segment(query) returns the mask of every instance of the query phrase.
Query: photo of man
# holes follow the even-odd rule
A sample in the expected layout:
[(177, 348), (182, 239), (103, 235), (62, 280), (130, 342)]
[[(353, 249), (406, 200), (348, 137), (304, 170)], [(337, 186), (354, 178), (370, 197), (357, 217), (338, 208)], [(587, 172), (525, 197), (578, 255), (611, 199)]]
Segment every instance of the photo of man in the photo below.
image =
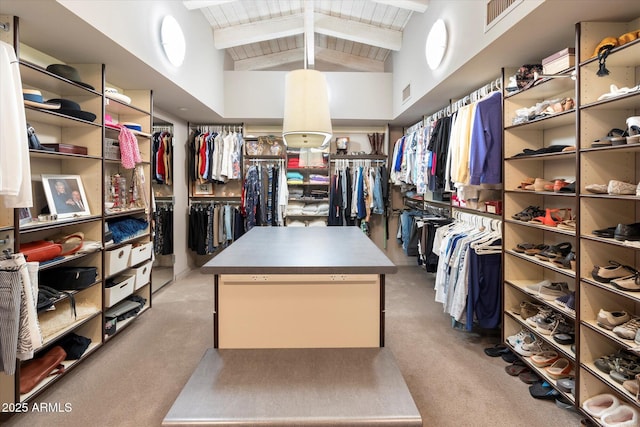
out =
[(89, 209), (80, 178), (79, 176), (71, 175), (43, 175), (43, 182), (50, 212), (56, 214), (70, 216), (84, 215), (89, 214)]
[(68, 183), (64, 180), (61, 179), (59, 180), (50, 181), (50, 185), (52, 185), (52, 195), (55, 207), (56, 213), (60, 214), (63, 213), (70, 213), (76, 211), (73, 207), (74, 205), (72, 199), (71, 192)]

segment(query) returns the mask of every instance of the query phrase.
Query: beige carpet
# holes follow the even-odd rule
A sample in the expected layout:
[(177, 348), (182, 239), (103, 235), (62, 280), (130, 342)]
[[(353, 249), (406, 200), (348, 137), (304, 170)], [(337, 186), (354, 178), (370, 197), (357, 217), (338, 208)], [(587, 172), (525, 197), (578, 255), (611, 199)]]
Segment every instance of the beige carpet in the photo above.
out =
[[(63, 426), (68, 427), (103, 426), (159, 426), (166, 414), (207, 348), (212, 347), (212, 310), (213, 304), (212, 277), (196, 271), (160, 290), (154, 297), (152, 309), (38, 397), (37, 402), (71, 404), (71, 411), (66, 413), (29, 413), (12, 417), (4, 426)], [(503, 359), (486, 357), (482, 349), (497, 343), (499, 338), (474, 334), (452, 329), (447, 315), (443, 314), (441, 305), (434, 302), (432, 284), (434, 277), (417, 267), (401, 267), (398, 274), (387, 276), (386, 347), (392, 350), (426, 426), (432, 427), (535, 426), (555, 427), (578, 426), (581, 416), (559, 408), (552, 402), (536, 400), (530, 397), (527, 385), (505, 373)]]

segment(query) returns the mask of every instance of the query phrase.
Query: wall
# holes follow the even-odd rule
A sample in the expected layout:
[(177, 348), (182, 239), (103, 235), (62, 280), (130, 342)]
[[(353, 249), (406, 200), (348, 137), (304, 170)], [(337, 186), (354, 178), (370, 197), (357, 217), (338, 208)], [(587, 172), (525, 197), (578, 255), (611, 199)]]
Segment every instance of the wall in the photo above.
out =
[[(545, 0), (527, 0), (522, 2), (507, 15), (507, 19), (503, 18), (485, 33), (484, 24), (486, 1), (472, 0), (431, 0), (427, 11), (422, 14), (413, 14), (410, 21), (404, 30), (402, 50), (392, 54), (393, 86), (393, 117), (398, 116), (431, 91), (454, 72), (462, 67), (472, 58), (541, 4)], [(449, 43), (442, 62), (436, 70), (431, 70), (427, 64), (425, 54), (425, 44), (428, 33), (433, 24), (439, 18), (443, 18), (447, 29)], [(411, 97), (402, 103), (402, 90), (411, 83)], [(495, 77), (498, 77), (502, 64), (495, 64)], [(461, 91), (450, 96), (460, 96), (465, 91)], [(433, 111), (424, 111), (423, 114), (429, 114)]]
[[(392, 75), (388, 73), (373, 73), (327, 72), (325, 76), (329, 90), (330, 106), (332, 120), (379, 120), (384, 123), (392, 119), (392, 112), (391, 105), (387, 100), (391, 99), (392, 85)], [(284, 107), (283, 95), (285, 90), (284, 84), (287, 71), (226, 71), (224, 75), (226, 92), (224, 101), (225, 109), (225, 118), (230, 120), (237, 119), (245, 120), (282, 118)]]
[(173, 180), (174, 202), (174, 224), (173, 231), (175, 264), (174, 262), (174, 277), (179, 277), (190, 270), (189, 260), (187, 255), (188, 215), (188, 201), (186, 168), (185, 166), (187, 162), (186, 156), (187, 150), (184, 149), (188, 136), (188, 128), (187, 123), (170, 114), (154, 108), (153, 116), (173, 124)]
[[(179, 86), (203, 103), (222, 115), (224, 111), (224, 52), (215, 49), (210, 25), (199, 11), (188, 11), (180, 1), (162, 1), (140, 0), (133, 1), (115, 0), (93, 0), (89, 1), (57, 0), (62, 5), (146, 63), (153, 69), (165, 75), (175, 84)], [(159, 43), (159, 31), (161, 19), (171, 13), (182, 26), (188, 48), (183, 65), (179, 68), (173, 67), (165, 58)]]

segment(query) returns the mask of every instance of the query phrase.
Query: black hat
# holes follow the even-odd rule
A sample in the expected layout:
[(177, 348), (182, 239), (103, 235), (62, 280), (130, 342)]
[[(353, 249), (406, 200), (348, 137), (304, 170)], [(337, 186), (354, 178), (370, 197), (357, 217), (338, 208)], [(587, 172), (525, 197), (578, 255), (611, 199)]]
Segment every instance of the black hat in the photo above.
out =
[(58, 103), (61, 105), (60, 109), (53, 111), (66, 115), (80, 119), (92, 122), (96, 119), (96, 115), (93, 113), (87, 111), (83, 111), (80, 109), (80, 105), (73, 101), (65, 99), (51, 99), (46, 102), (51, 102)]
[(95, 91), (94, 87), (86, 83), (82, 82), (79, 73), (75, 68), (68, 65), (62, 64), (52, 64), (45, 69), (50, 72), (66, 79), (90, 89)]

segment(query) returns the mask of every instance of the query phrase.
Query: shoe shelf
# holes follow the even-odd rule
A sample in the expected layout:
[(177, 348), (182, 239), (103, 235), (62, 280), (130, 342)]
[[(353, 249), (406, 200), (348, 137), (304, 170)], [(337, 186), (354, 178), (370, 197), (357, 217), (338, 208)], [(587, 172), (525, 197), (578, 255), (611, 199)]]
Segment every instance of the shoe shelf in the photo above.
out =
[(126, 319), (122, 321), (117, 321), (117, 327), (116, 332), (109, 336), (105, 335), (105, 342), (112, 339), (120, 333), (127, 327), (133, 323), (137, 318), (147, 311), (150, 307), (146, 305), (134, 316)]
[(529, 222), (512, 219), (510, 220), (508, 219), (504, 222), (508, 223), (526, 227), (536, 228), (552, 232), (569, 236), (574, 236), (576, 235), (575, 231), (563, 229), (562, 228), (547, 226)]
[[(555, 389), (563, 396), (570, 400), (571, 402), (575, 402), (574, 396), (558, 388), (556, 379), (552, 378), (543, 367), (539, 367), (532, 363), (531, 357), (518, 354), (514, 347), (507, 342), (505, 345), (515, 354), (517, 354), (524, 363), (535, 373), (550, 384)], [(516, 335), (522, 328), (523, 324), (514, 317), (510, 316), (505, 318), (505, 336)], [(575, 355), (569, 350), (569, 354), (565, 354), (561, 349), (557, 347), (557, 342), (553, 348), (560, 350), (559, 355), (566, 358), (572, 362), (575, 371), (576, 368)], [(537, 339), (541, 339), (546, 343), (549, 341), (533, 331), (525, 324), (527, 331), (532, 331)]]
[[(631, 195), (609, 194), (593, 194), (585, 190), (588, 184), (608, 184), (612, 179), (637, 185), (640, 178), (640, 144), (624, 144), (601, 147), (592, 147), (595, 141), (604, 138), (613, 129), (627, 130), (626, 118), (640, 114), (640, 91), (615, 93), (616, 89), (637, 87), (640, 62), (640, 39), (612, 49), (606, 59), (607, 76), (598, 76), (599, 62), (593, 55), (594, 49), (604, 38), (637, 30), (639, 19), (628, 22), (585, 22), (575, 25), (578, 38), (578, 85), (580, 105), (578, 106), (579, 142), (578, 158), (579, 170), (579, 267), (579, 358), (580, 362), (578, 395), (580, 404), (589, 398), (602, 393), (615, 393), (636, 407), (640, 405), (633, 395), (606, 373), (600, 371), (594, 364), (595, 359), (625, 349), (635, 347), (634, 341), (621, 338), (611, 331), (597, 325), (598, 310), (626, 310), (631, 316), (640, 314), (640, 293), (621, 290), (609, 283), (600, 283), (591, 277), (594, 266), (608, 266), (610, 260), (634, 267), (640, 266), (640, 246), (636, 247), (614, 239), (594, 235), (592, 231), (638, 222), (638, 197)], [(600, 421), (589, 418), (596, 423)]]
[(560, 356), (566, 358), (574, 364), (575, 367), (576, 358), (575, 354), (571, 350), (571, 344), (566, 345), (555, 342), (551, 336), (543, 334), (535, 327), (531, 325), (521, 318), (519, 311), (517, 312), (507, 311), (506, 314), (511, 317), (511, 319), (519, 325), (520, 329), (525, 329), (531, 332), (540, 340), (546, 344), (546, 346), (558, 351)]
[[(533, 264), (562, 274), (572, 279), (575, 279), (575, 272), (569, 269), (565, 269), (558, 267), (553, 263), (548, 261), (544, 261), (537, 258), (536, 257), (518, 253), (514, 251), (509, 250), (505, 250), (505, 254), (508, 254), (520, 260), (524, 260), (525, 262)], [(565, 278), (564, 282), (565, 281), (571, 282)]]
[[(575, 312), (572, 312), (555, 302), (555, 300), (546, 300), (540, 297), (535, 294), (529, 293), (526, 289), (528, 285), (532, 285), (540, 282), (540, 280), (522, 279), (524, 280), (518, 280), (504, 281), (508, 285), (505, 289), (509, 295), (515, 296), (519, 301), (513, 300), (515, 304), (511, 310), (514, 314), (519, 315), (519, 303), (524, 301), (525, 296), (528, 301), (533, 302), (539, 305), (544, 305), (564, 316), (571, 319), (575, 320), (576, 317)], [(509, 286), (520, 293), (510, 293)], [(561, 281), (554, 278), (553, 281)]]
[(521, 163), (519, 162), (538, 161), (555, 161), (553, 160), (561, 161), (571, 157), (575, 162), (576, 150), (572, 151), (561, 152), (551, 153), (546, 153), (540, 154), (526, 155), (507, 157), (503, 160), (508, 163), (513, 162)]

